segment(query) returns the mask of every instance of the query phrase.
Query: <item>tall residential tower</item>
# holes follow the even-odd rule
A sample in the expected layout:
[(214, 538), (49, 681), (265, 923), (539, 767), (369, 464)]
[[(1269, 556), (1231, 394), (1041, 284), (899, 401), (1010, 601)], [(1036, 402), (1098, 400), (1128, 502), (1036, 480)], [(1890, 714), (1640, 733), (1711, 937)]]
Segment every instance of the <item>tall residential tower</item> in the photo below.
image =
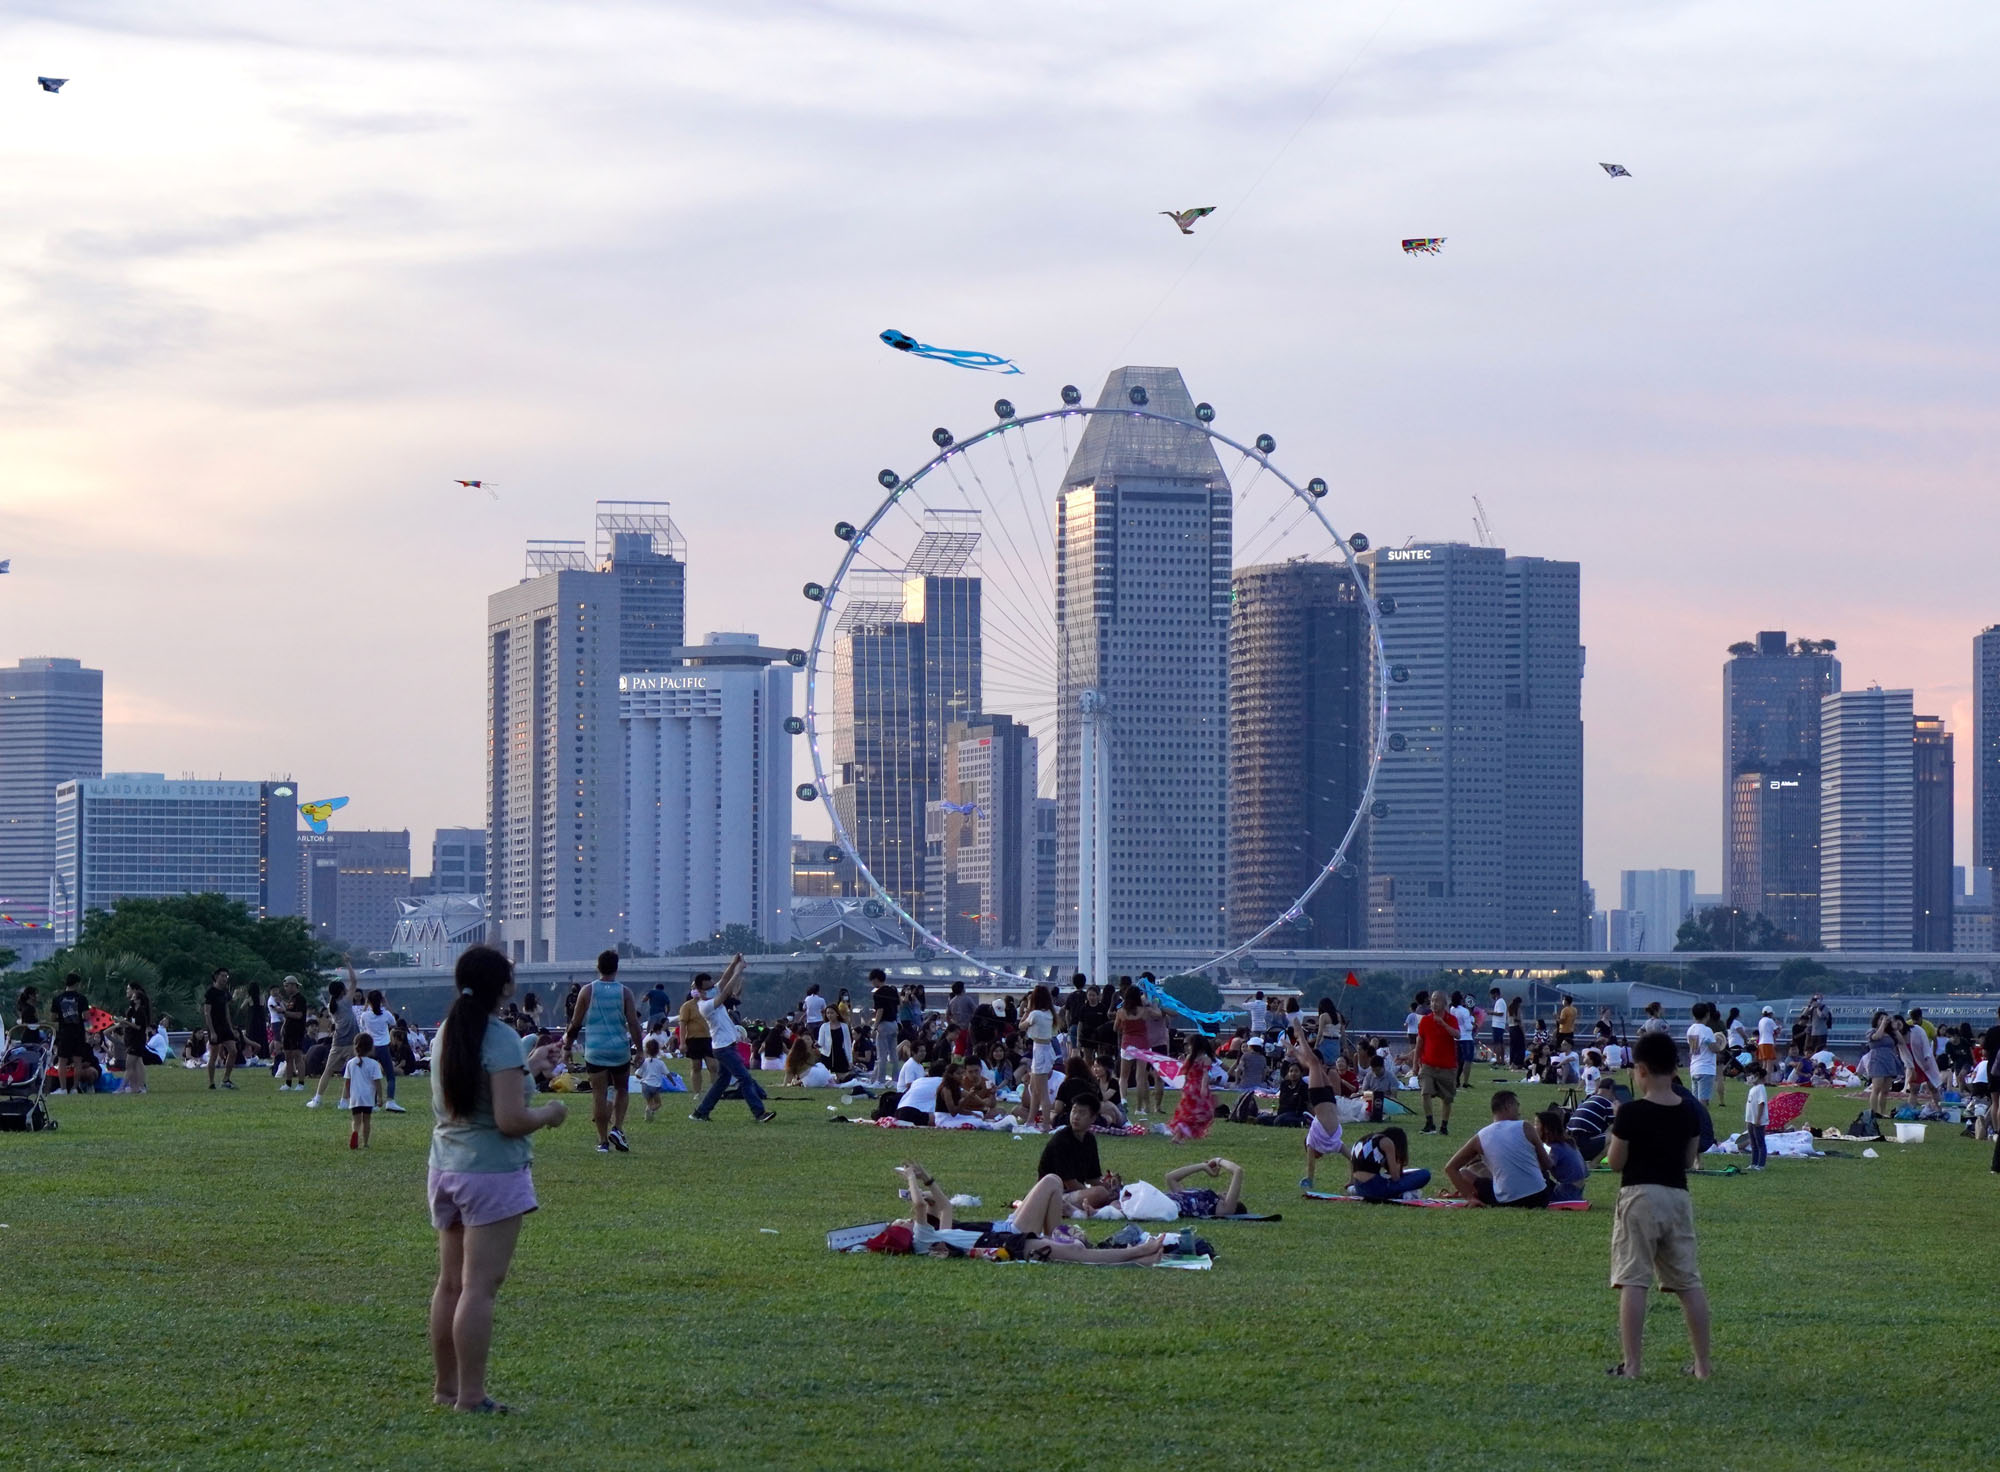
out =
[(51, 919), (51, 881), (56, 872), (56, 788), (64, 782), (101, 776), (103, 749), (103, 675), (74, 658), (22, 658), (14, 669), (0, 669), (0, 909), (18, 921), (45, 923)]
[(1731, 645), (1723, 673), (1724, 805), (1723, 895), (1725, 903), (1750, 914), (1761, 913), (1798, 944), (1811, 948), (1819, 941), (1821, 925), (1821, 714), (1823, 698), (1840, 690), (1840, 666), (1833, 641), (1788, 640), (1785, 631), (1763, 631), (1752, 641)]
[(1905, 951), (1912, 949), (1914, 846), (1913, 838), (1915, 726), (1911, 691), (1874, 688), (1826, 695), (1821, 716), (1821, 942), (1828, 950)]

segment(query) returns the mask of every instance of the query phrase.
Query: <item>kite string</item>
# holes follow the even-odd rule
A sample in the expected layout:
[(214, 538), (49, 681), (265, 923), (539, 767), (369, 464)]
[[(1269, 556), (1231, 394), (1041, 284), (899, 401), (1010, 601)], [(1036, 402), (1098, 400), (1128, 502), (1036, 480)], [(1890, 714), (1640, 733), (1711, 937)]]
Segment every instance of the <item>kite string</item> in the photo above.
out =
[(1334, 78), (1228, 212), (1211, 218), (1215, 228), (1204, 233), (1202, 243), (1187, 264), (1133, 329), (1113, 360), (1122, 363), (1139, 335), (1200, 263), (1215, 242), (1275, 168), (1334, 92), (1359, 63), (1400, 8), (1402, 0), (1391, 0), (1381, 20), (1346, 65)]

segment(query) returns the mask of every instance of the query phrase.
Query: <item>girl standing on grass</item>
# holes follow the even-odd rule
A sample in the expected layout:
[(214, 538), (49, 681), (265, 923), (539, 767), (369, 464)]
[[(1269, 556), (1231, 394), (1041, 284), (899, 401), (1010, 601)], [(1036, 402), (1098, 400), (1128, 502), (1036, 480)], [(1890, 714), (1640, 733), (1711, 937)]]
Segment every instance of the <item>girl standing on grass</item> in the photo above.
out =
[(431, 1076), (434, 1129), (428, 1172), (428, 1200), (439, 1243), (439, 1274), (430, 1307), (429, 1334), (435, 1365), (434, 1402), (470, 1412), (503, 1413), (509, 1409), (486, 1394), (485, 1383), (494, 1302), (512, 1258), (524, 1216), (538, 1207), (531, 1178), (532, 1132), (562, 1124), (568, 1111), (560, 1101), (534, 1108), (523, 1040), (494, 1015), (514, 990), (511, 964), (499, 950), (480, 944), (463, 953), (454, 968), (458, 994), (434, 1041)]
[(137, 982), (130, 982), (126, 987), (127, 1004), (123, 1028), (126, 1053), (125, 1092), (141, 1094), (148, 1092), (146, 1070), (146, 1050), (152, 1025), (152, 1006), (146, 989)]
[(1050, 1109), (1049, 1079), (1054, 1069), (1053, 1043), (1055, 1028), (1052, 997), (1047, 986), (1038, 984), (1031, 994), (1024, 1030), (1031, 1047), (1026, 1103), (1028, 1124), (1055, 1128)]
[(1191, 1141), (1205, 1138), (1213, 1122), (1215, 1110), (1209, 1075), (1212, 1060), (1208, 1040), (1194, 1035), (1189, 1041), (1183, 1068), (1181, 1096), (1168, 1128), (1168, 1133), (1177, 1140)]
[(1749, 1169), (1762, 1171), (1767, 1163), (1766, 1144), (1766, 1133), (1769, 1121), (1768, 1098), (1765, 1086), (1765, 1071), (1762, 1065), (1754, 1063), (1745, 1072), (1744, 1076), (1747, 1087), (1745, 1109), (1745, 1132), (1750, 1150), (1751, 1161)]
[(343, 1068), (342, 1106), (350, 1112), (351, 1122), (349, 1148), (369, 1148), (373, 1113), (382, 1099), (383, 1064), (375, 1058), (372, 1036), (364, 1032), (357, 1037), (354, 1056)]

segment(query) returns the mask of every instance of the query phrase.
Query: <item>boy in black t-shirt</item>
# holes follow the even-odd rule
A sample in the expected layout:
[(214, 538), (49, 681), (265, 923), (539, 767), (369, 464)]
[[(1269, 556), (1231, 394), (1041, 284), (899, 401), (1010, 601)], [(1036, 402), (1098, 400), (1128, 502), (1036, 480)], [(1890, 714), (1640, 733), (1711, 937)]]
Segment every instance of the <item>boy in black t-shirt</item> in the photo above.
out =
[(1656, 1277), (1662, 1290), (1680, 1296), (1693, 1350), (1692, 1375), (1704, 1380), (1710, 1377), (1710, 1312), (1696, 1262), (1693, 1215), (1686, 1174), (1698, 1155), (1701, 1123), (1695, 1106), (1673, 1091), (1678, 1052), (1665, 1033), (1649, 1032), (1639, 1036), (1634, 1051), (1634, 1079), (1638, 1096), (1619, 1107), (1612, 1124), (1608, 1163), (1622, 1173), (1612, 1238), (1611, 1286), (1620, 1293), (1619, 1324), (1623, 1360), (1608, 1372), (1621, 1378), (1639, 1378), (1647, 1294)]

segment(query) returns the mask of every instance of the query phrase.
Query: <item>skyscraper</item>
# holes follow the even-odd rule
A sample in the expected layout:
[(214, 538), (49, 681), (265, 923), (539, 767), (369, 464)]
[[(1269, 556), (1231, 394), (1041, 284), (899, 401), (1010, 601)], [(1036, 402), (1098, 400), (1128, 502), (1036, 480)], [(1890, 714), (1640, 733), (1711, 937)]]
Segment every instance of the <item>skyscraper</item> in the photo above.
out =
[(1940, 953), (1954, 949), (1953, 903), (1957, 887), (1953, 864), (1955, 775), (1952, 736), (1939, 716), (1914, 716), (1913, 789), (1913, 949)]
[(435, 895), (454, 894), (485, 895), (487, 888), (486, 832), (482, 829), (456, 828), (438, 828), (434, 833), (431, 855), (430, 893)]
[(619, 594), (617, 670), (619, 674), (662, 671), (673, 667), (675, 653), (685, 642), (685, 544), (670, 516), (668, 502), (599, 502), (596, 507), (596, 565), (616, 578)]
[(2000, 868), (2000, 625), (1993, 625), (1975, 637), (1972, 700), (1973, 711), (1972, 796), (1973, 841), (1972, 860), (1974, 867)]
[(926, 833), (927, 874), (924, 922), (931, 931), (959, 947), (1025, 947), (1039, 943), (1036, 825), (1037, 742), (1027, 727), (1004, 714), (985, 714), (948, 724), (944, 743), (940, 797), (928, 806)]
[(1829, 950), (1910, 950), (1912, 943), (1914, 848), (1913, 840), (1915, 727), (1911, 691), (1874, 688), (1826, 695), (1821, 715), (1821, 943)]
[(557, 567), (488, 598), (488, 830), (489, 900), (494, 942), (517, 961), (585, 960), (619, 939), (623, 861), (621, 836), (624, 799), (617, 687), (620, 653), (619, 582), (613, 573)]
[(1821, 701), (1840, 690), (1840, 668), (1833, 641), (1788, 640), (1784, 631), (1763, 631), (1754, 641), (1731, 645), (1723, 679), (1724, 801), (1723, 893), (1727, 904), (1749, 913), (1761, 913), (1781, 931), (1809, 948), (1818, 942), (1821, 925)]
[(1688, 869), (1621, 870), (1620, 903), (1624, 915), (1628, 945), (1612, 948), (1641, 952), (1671, 952), (1674, 948), (1679, 927), (1694, 911), (1695, 871)]
[[(1356, 813), (1367, 756), (1370, 652), (1366, 619), (1354, 581), (1338, 563), (1301, 561), (1240, 569), (1234, 574), (1229, 666), (1228, 941), (1240, 944), (1286, 911), (1334, 854)], [(1356, 871), (1328, 876), (1282, 944), (1347, 950), (1361, 944), (1359, 835), (1347, 854)]]
[[(1106, 912), (1102, 918), (1109, 945), (1194, 950), (1219, 948), (1225, 932), (1229, 602), (1232, 559), (1232, 493), (1207, 437), (1154, 420), (1108, 415), (1090, 418), (1057, 495), (1056, 574), (1058, 748), (1058, 903), (1053, 945), (1077, 943), (1079, 800), (1084, 728), (1078, 709), (1085, 691), (1096, 692), (1108, 763)], [(1152, 410), (1192, 420), (1195, 406), (1178, 369), (1127, 366), (1108, 376), (1096, 406), (1126, 408), (1133, 388), (1145, 388)]]
[(297, 839), (307, 877), (304, 915), (318, 937), (373, 951), (386, 949), (401, 917), (399, 903), (410, 894), (411, 844), (408, 830), (335, 830), (324, 834), (308, 833)]
[(1386, 814), (1368, 822), (1366, 933), (1370, 948), (1471, 948), (1501, 944), (1505, 932), (1506, 682), (1505, 555), (1501, 549), (1448, 543), (1371, 550), (1361, 556), (1376, 598), (1393, 597), (1395, 612), (1383, 621), (1384, 646), (1391, 670), (1387, 718), (1391, 739), (1407, 745), (1385, 757), (1377, 776), (1376, 803)]
[(1584, 650), (1580, 640), (1580, 564), (1537, 557), (1512, 556), (1503, 569), (1503, 674), (1505, 799), (1503, 837), (1503, 943), (1511, 948), (1563, 951), (1585, 945), (1590, 907), (1584, 903), (1583, 854), (1583, 730), (1581, 703)]
[(793, 672), (783, 649), (762, 647), (753, 633), (710, 633), (702, 645), (674, 650), (671, 672), (621, 675), (619, 683), (626, 775), (625, 858), (626, 934), (633, 943), (658, 955), (713, 936), (734, 923), (750, 927), (766, 941), (788, 937), (792, 890), (791, 801), (791, 739), (782, 728), (791, 711)]
[(950, 724), (981, 713), (982, 582), (972, 566), (980, 538), (975, 526), (956, 517), (932, 515), (902, 571), (855, 578), (835, 630), (834, 673), (833, 791), (827, 797), (861, 860), (882, 887), (909, 915), (922, 916), (926, 876), (926, 811), (939, 796), (946, 734)]
[(22, 658), (14, 669), (0, 669), (0, 909), (20, 921), (46, 922), (50, 919), (52, 878), (56, 872), (56, 791), (59, 783), (101, 775), (103, 748), (103, 675), (74, 658)]

